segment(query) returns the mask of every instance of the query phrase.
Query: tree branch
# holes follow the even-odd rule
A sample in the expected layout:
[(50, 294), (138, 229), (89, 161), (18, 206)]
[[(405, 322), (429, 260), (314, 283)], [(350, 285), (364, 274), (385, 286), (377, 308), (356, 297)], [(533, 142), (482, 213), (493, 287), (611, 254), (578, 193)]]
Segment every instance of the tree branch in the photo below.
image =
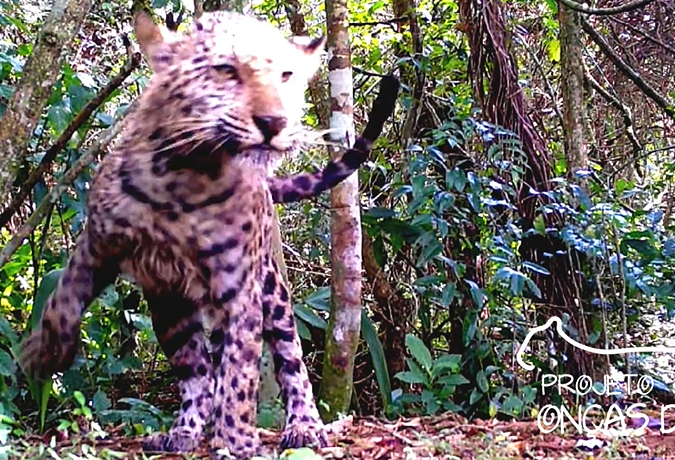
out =
[(350, 22), (349, 27), (373, 26), (378, 25), (387, 25), (406, 22), (410, 19), (407, 17), (398, 17), (390, 19), (381, 21), (363, 22)]
[(576, 2), (572, 0), (557, 0), (562, 4), (575, 11), (591, 15), (602, 16), (608, 16), (631, 11), (646, 5), (654, 1), (655, 0), (638, 0), (614, 7), (606, 8), (592, 8)]
[(641, 153), (643, 148), (636, 136), (633, 126), (632, 115), (629, 108), (624, 105), (618, 98), (611, 94), (606, 90), (593, 78), (588, 69), (584, 65), (585, 77), (586, 79), (591, 85), (608, 103), (622, 113), (627, 136), (633, 147), (633, 151), (636, 156)]
[(105, 87), (101, 89), (97, 95), (92, 98), (75, 118), (71, 122), (58, 139), (46, 152), (37, 168), (31, 173), (27, 180), (23, 183), (19, 192), (13, 197), (11, 202), (0, 214), (0, 228), (6, 226), (10, 220), (17, 211), (31, 191), (41, 178), (50, 166), (58, 154), (65, 146), (72, 136), (106, 100), (140, 64), (141, 60), (141, 53), (130, 53), (130, 58), (119, 73), (111, 79)]
[(36, 126), (40, 119), (44, 108), (53, 92), (53, 88), (61, 72), (61, 67), (68, 49), (73, 46), (78, 32), (91, 7), (91, 0), (54, 0), (51, 12), (40, 32), (32, 52), (25, 64), (22, 76), (4, 114), (0, 120), (0, 196), (4, 197), (9, 195), (19, 167), (27, 154), (28, 147)]
[(637, 27), (625, 21), (612, 17), (611, 20), (619, 23), (628, 28), (632, 31), (642, 36), (653, 43), (661, 47), (667, 51), (671, 54), (675, 56), (675, 47), (669, 45), (645, 32)]
[(584, 18), (580, 18), (582, 27), (585, 31), (601, 50), (627, 78), (629, 78), (642, 92), (659, 106), (670, 118), (675, 119), (675, 107), (673, 103), (660, 94), (633, 69), (625, 62), (618, 55), (605, 40)]
[(101, 152), (109, 145), (122, 130), (125, 124), (124, 122), (128, 115), (136, 109), (137, 102), (133, 102), (116, 123), (102, 134), (86, 153), (75, 162), (71, 168), (66, 171), (57, 185), (53, 187), (40, 203), (37, 208), (24, 224), (13, 236), (0, 253), (0, 267), (4, 266), (9, 260), (14, 253), (21, 245), (26, 237), (35, 230), (49, 210), (52, 204), (55, 203), (77, 177), (96, 157)]

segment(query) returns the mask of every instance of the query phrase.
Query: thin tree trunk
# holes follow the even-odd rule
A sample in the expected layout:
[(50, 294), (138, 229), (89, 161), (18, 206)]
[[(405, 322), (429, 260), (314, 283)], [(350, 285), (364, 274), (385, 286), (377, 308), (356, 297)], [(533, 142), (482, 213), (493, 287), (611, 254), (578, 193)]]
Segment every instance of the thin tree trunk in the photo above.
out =
[(587, 147), (585, 136), (586, 131), (585, 127), (584, 92), (583, 88), (584, 78), (584, 72), (582, 60), (583, 46), (581, 39), (581, 28), (579, 20), (579, 13), (574, 11), (563, 5), (560, 5), (559, 16), (560, 27), (561, 65), (561, 86), (563, 110), (563, 124), (564, 140), (568, 179), (575, 182), (576, 170), (586, 168), (588, 164)]
[(45, 22), (24, 68), (22, 77), (17, 86), (4, 114), (0, 120), (0, 196), (5, 197), (9, 196), (17, 173), (28, 153), (28, 147), (35, 128), (41, 117), (43, 110), (53, 91), (53, 87), (60, 74), (62, 64), (69, 47), (73, 46), (76, 36), (91, 7), (91, 1), (81, 0), (54, 0), (51, 12)]
[[(329, 407), (320, 406), (324, 420), (333, 420), (337, 414), (346, 412), (349, 408), (352, 394), (354, 361), (360, 332), (361, 306), (362, 237), (358, 189), (358, 174), (354, 174), (331, 191), (331, 239), (332, 289), (330, 317), (326, 335), (326, 345), (320, 397)], [(326, 0), (326, 4), (329, 79), (331, 102), (330, 127), (333, 131), (330, 136), (335, 143), (350, 144), (354, 139), (353, 106), (353, 90), (350, 47), (348, 31), (346, 0)], [(332, 155), (338, 155), (340, 151), (334, 150)]]

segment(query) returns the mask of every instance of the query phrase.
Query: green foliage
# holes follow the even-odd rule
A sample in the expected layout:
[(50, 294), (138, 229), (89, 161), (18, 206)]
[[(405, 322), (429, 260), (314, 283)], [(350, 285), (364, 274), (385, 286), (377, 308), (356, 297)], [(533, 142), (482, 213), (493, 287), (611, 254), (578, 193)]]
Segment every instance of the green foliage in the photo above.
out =
[(411, 405), (415, 411), (415, 406), (422, 406), (426, 415), (433, 415), (440, 411), (457, 411), (461, 408), (455, 404), (452, 399), (457, 386), (470, 383), (461, 373), (461, 355), (443, 355), (433, 360), (431, 353), (422, 340), (410, 333), (406, 338), (406, 344), (413, 358), (407, 360), (409, 371), (398, 373), (395, 377), (401, 381), (410, 384), (421, 384), (422, 389), (420, 394), (409, 394), (401, 395), (398, 402), (404, 405)]

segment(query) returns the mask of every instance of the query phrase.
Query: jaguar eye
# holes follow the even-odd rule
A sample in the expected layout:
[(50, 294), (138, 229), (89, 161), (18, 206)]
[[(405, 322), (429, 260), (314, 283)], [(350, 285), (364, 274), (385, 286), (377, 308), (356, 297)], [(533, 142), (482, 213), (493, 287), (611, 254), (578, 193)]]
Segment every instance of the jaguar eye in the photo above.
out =
[(233, 78), (238, 78), (238, 74), (237, 69), (233, 66), (229, 64), (216, 64), (218, 65), (213, 65), (213, 69), (217, 71), (218, 73), (222, 74), (227, 75)]
[(286, 82), (290, 79), (293, 74), (294, 73), (290, 71), (286, 71), (282, 73), (282, 82)]

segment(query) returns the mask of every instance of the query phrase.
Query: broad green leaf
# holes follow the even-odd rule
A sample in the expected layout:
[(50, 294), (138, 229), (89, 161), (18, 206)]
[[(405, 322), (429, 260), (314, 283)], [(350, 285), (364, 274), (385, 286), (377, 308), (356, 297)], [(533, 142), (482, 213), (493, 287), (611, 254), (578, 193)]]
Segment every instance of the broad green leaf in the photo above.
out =
[(295, 304), (293, 308), (295, 315), (300, 318), (307, 323), (313, 326), (324, 330), (327, 328), (327, 324), (325, 320), (319, 316), (316, 312), (302, 304)]
[(547, 49), (549, 58), (552, 62), (556, 63), (560, 61), (560, 52), (561, 54), (560, 41), (557, 39), (552, 39), (547, 42)]
[(6, 337), (9, 341), (9, 345), (13, 346), (17, 345), (19, 341), (18, 336), (12, 327), (4, 316), (5, 315), (0, 315), (0, 337)]
[(431, 354), (429, 350), (421, 339), (412, 334), (406, 334), (406, 344), (412, 355), (419, 363), (426, 372), (430, 372), (432, 365), (432, 358)]
[(361, 335), (368, 346), (372, 361), (382, 400), (383, 406), (386, 408), (391, 405), (391, 389), (386, 357), (376, 329), (374, 325), (368, 316), (365, 310), (361, 310)]
[(65, 268), (59, 268), (51, 271), (44, 275), (40, 283), (32, 309), (30, 322), (31, 326), (31, 330), (37, 329), (39, 325), (45, 305), (49, 297), (56, 287)]
[(296, 327), (298, 334), (302, 339), (307, 340), (311, 340), (311, 334), (305, 323), (301, 321), (297, 321), (296, 323)]
[(424, 376), (414, 372), (406, 371), (396, 373), (395, 378), (406, 383), (415, 384), (427, 384), (427, 380)]
[(305, 298), (305, 303), (318, 310), (323, 311), (330, 311), (330, 304), (331, 286), (325, 286), (318, 289), (314, 292)]
[(550, 271), (549, 271), (545, 268), (533, 262), (527, 261), (522, 262), (523, 267), (527, 268), (530, 270), (543, 275), (550, 275)]
[(84, 406), (86, 402), (86, 400), (83, 394), (79, 390), (75, 390), (73, 394), (75, 400), (77, 401), (80, 406)]
[(367, 216), (378, 219), (379, 218), (394, 218), (397, 214), (396, 212), (386, 208), (378, 207), (373, 207), (368, 210), (365, 214)]
[(11, 355), (4, 350), (0, 348), (0, 376), (11, 376), (15, 374), (16, 370), (16, 365)]
[(112, 406), (111, 402), (107, 396), (106, 393), (99, 389), (94, 395), (92, 399), (92, 405), (93, 409), (97, 412), (101, 412), (102, 411), (107, 410)]
[(481, 392), (486, 393), (488, 392), (489, 388), (489, 384), (486, 376), (484, 372), (482, 370), (477, 373), (476, 380), (477, 385)]
[(457, 386), (470, 383), (470, 381), (460, 374), (454, 374), (452, 375), (444, 376), (437, 381), (442, 384), (447, 385)]

